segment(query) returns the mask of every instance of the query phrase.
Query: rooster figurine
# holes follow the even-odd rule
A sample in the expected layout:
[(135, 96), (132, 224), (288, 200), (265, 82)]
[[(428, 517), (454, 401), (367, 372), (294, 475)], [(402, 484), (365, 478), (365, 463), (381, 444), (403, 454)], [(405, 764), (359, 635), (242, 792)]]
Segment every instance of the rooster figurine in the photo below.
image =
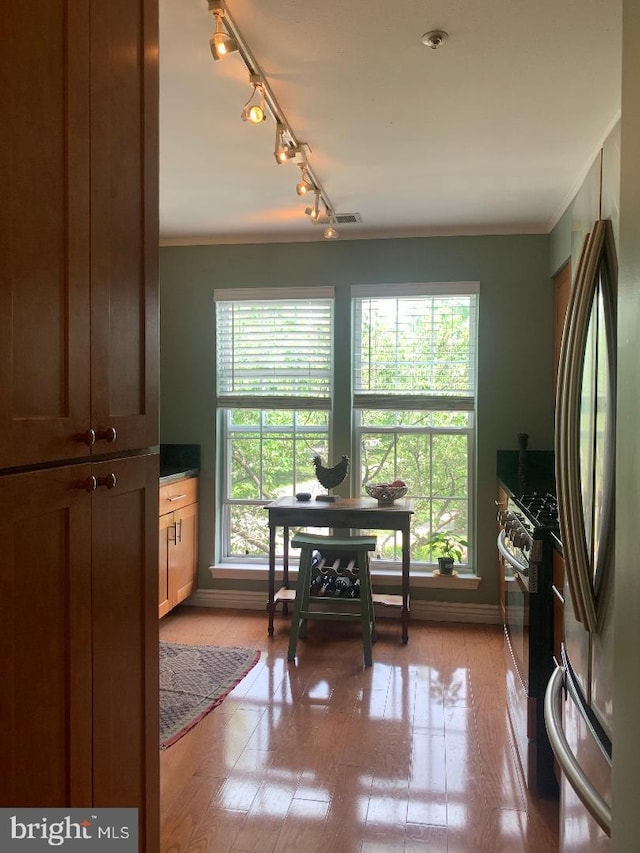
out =
[[(322, 459), (317, 455), (313, 460), (313, 464), (315, 469), (316, 477), (322, 486), (329, 490), (339, 485), (347, 476), (349, 469), (349, 458), (344, 454), (339, 463), (330, 468), (325, 467), (322, 463)], [(316, 500), (335, 501), (339, 498), (329, 495), (318, 495)]]

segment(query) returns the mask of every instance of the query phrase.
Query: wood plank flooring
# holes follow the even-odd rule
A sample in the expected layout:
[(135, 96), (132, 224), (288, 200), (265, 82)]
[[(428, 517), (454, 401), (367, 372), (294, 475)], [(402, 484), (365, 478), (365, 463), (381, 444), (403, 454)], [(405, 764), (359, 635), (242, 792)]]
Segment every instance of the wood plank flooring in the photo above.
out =
[(296, 664), (286, 663), (289, 619), (278, 613), (274, 638), (268, 638), (265, 613), (181, 607), (160, 621), (161, 640), (260, 648), (261, 660), (229, 696), (186, 736), (161, 754), (161, 853), (422, 853), (551, 853), (558, 850), (558, 807), (555, 801), (538, 799), (524, 790), (518, 773), (506, 714), (502, 635), (500, 627), (412, 621), (408, 646), (401, 645), (399, 622), (380, 618), (372, 668), (362, 666), (362, 643), (357, 624), (311, 621), (306, 639), (299, 642)]

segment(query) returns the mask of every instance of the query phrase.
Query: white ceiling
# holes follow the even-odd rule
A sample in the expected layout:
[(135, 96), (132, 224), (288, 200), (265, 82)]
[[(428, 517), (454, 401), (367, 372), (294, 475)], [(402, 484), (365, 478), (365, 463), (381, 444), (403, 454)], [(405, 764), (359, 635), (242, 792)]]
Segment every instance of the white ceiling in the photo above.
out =
[[(547, 233), (576, 190), (605, 136), (620, 114), (621, 0), (365, 0), (228, 0), (228, 10), (262, 70), (296, 136), (311, 146), (310, 163), (338, 213), (360, 213), (362, 224), (340, 226), (340, 239), (440, 234)], [(163, 244), (321, 240), (323, 231), (303, 214), (307, 203), (294, 192), (300, 172), (292, 162), (279, 166), (274, 159), (275, 124), (271, 119), (256, 127), (240, 120), (240, 112), (251, 91), (247, 70), (237, 52), (214, 64), (208, 45), (215, 26), (206, 0), (160, 0), (160, 231)], [(423, 32), (444, 28), (450, 37), (439, 50), (431, 50), (420, 43)]]

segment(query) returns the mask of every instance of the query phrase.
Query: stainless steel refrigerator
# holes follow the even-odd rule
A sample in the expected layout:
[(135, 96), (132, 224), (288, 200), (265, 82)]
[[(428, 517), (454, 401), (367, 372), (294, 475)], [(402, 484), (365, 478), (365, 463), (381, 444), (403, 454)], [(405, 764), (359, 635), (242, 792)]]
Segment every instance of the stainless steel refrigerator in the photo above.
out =
[(617, 267), (613, 230), (609, 220), (597, 220), (584, 242), (569, 303), (562, 341), (556, 403), (556, 472), (561, 541), (565, 566), (562, 658), (550, 680), (545, 696), (545, 719), (550, 741), (561, 769), (560, 846), (562, 853), (608, 851), (611, 826), (611, 761), (613, 734), (613, 664), (614, 526), (616, 301)]

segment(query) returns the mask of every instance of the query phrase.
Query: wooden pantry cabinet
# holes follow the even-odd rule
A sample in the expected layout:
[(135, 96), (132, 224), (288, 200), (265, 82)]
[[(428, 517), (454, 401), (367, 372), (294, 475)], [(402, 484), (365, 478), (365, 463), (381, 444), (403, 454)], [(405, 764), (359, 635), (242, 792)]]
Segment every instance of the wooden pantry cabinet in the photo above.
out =
[(140, 852), (157, 853), (159, 844), (157, 548), (158, 468), (158, 392), (157, 179), (158, 163), (157, 0), (50, 0), (37, 9), (20, 0), (4, 8), (0, 24), (0, 379), (0, 527), (3, 540), (0, 669), (4, 692), (0, 706), (0, 802), (3, 806), (138, 807)]
[(36, 23), (29, 3), (9, 3), (0, 23), (3, 50), (0, 54), (0, 370), (0, 469), (32, 465), (153, 446), (158, 443), (157, 137), (157, 0), (115, 0), (108, 2), (51, 0), (39, 7)]
[(0, 477), (0, 531), (3, 547), (0, 623), (3, 627), (0, 661), (3, 683), (3, 700), (0, 704), (0, 803), (13, 806), (130, 806), (144, 809), (150, 780), (158, 773), (158, 653), (156, 599), (157, 456), (141, 455), (128, 458), (58, 467)]
[(185, 477), (160, 486), (159, 511), (159, 618), (167, 614), (170, 610), (193, 593), (197, 585), (198, 498), (198, 477)]

